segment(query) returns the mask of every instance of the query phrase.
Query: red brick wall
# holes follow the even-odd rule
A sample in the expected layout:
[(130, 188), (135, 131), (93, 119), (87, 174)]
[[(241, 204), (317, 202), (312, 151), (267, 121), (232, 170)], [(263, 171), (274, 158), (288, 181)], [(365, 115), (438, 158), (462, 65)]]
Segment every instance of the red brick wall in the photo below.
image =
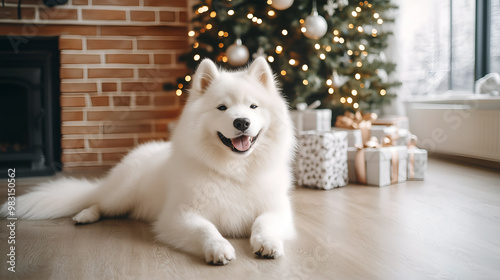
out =
[(133, 146), (154, 139), (168, 139), (166, 125), (177, 118), (181, 110), (180, 100), (173, 91), (162, 91), (163, 83), (173, 81), (180, 75), (187, 73), (185, 67), (178, 63), (177, 57), (188, 48), (187, 30), (188, 0), (69, 0), (68, 4), (52, 8), (45, 7), (40, 0), (22, 0), (22, 20), (17, 19), (17, 0), (5, 0), (5, 7), (0, 7), (0, 35), (22, 35), (26, 41), (35, 36), (59, 35), (61, 58), (60, 76), (61, 80), (62, 154), (63, 169), (67, 171), (108, 167), (114, 165)]

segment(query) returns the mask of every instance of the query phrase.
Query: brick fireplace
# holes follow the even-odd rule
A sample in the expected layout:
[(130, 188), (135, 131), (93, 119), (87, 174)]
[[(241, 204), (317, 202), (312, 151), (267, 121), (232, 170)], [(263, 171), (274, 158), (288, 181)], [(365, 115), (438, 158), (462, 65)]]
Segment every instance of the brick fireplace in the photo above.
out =
[(44, 5), (42, 0), (22, 0), (21, 19), (18, 19), (17, 0), (5, 0), (5, 7), (0, 7), (0, 35), (9, 36), (13, 50), (37, 37), (58, 36), (60, 55), (60, 93), (62, 168), (66, 171), (109, 168), (134, 146), (147, 141), (168, 138), (167, 124), (177, 118), (180, 113), (182, 101), (173, 91), (165, 91), (161, 88), (165, 82), (175, 82), (176, 78), (187, 73), (186, 68), (178, 62), (178, 56), (188, 48), (187, 25), (189, 10), (187, 0), (70, 0), (64, 5), (49, 8)]

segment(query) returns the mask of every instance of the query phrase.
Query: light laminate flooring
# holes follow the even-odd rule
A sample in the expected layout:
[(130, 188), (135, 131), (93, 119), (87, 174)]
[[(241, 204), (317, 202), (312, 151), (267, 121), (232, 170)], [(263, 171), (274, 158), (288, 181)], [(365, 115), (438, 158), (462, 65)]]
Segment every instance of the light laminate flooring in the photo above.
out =
[[(286, 256), (275, 260), (259, 259), (251, 251), (248, 239), (230, 239), (238, 257), (226, 266), (209, 266), (201, 259), (170, 248), (162, 243), (156, 242), (148, 224), (140, 221), (121, 219), (106, 219), (90, 225), (75, 226), (70, 218), (38, 221), (16, 221), (16, 272), (7, 271), (7, 256), (9, 252), (7, 220), (0, 221), (0, 279), (234, 279), (500, 279), (500, 175), (497, 171), (430, 157), (425, 180), (407, 182), (382, 188), (350, 184), (342, 188), (326, 191), (298, 188), (292, 192), (298, 237), (285, 243)], [(18, 178), (17, 191), (21, 195), (28, 187), (51, 177)], [(0, 202), (6, 201), (7, 182), (2, 180), (0, 190)], [(77, 174), (91, 178), (94, 174)]]

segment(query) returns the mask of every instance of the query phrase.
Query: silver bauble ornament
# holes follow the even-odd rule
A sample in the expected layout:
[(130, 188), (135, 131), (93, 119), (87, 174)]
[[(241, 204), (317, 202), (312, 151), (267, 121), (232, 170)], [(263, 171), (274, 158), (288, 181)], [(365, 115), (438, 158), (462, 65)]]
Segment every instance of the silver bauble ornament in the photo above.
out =
[(294, 0), (273, 0), (271, 6), (276, 9), (279, 10), (284, 10), (289, 8), (293, 4)]
[(304, 33), (304, 34), (307, 38), (314, 39), (318, 39), (322, 37), (326, 34), (328, 27), (328, 25), (326, 21), (323, 17), (318, 14), (316, 6), (316, 2), (314, 2), (313, 5), (313, 9), (311, 15), (308, 16), (305, 20), (304, 26), (306, 29)]
[(237, 39), (235, 43), (229, 46), (226, 51), (226, 57), (227, 55), (229, 65), (237, 67), (237, 66), (241, 66), (247, 63), (249, 58), (249, 52), (247, 47), (243, 45), (241, 39)]

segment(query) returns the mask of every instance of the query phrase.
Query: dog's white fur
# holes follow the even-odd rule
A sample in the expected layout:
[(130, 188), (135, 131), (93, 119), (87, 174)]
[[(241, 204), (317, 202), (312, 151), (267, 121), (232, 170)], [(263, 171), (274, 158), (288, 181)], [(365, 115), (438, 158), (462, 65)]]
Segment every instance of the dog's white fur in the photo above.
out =
[[(132, 218), (151, 221), (158, 239), (176, 248), (204, 257), (209, 264), (225, 264), (235, 258), (234, 248), (224, 237), (240, 237), (249, 236), (252, 250), (261, 257), (274, 258), (284, 254), (283, 241), (294, 236), (294, 230), (291, 205), (288, 195), (292, 185), (291, 165), (295, 144), (293, 128), (286, 103), (280, 94), (269, 66), (263, 58), (258, 58), (245, 70), (234, 72), (220, 71), (211, 60), (203, 60), (194, 76), (188, 100), (170, 142), (154, 142), (141, 145), (131, 152), (101, 180), (93, 181), (70, 179), (61, 179), (37, 186), (32, 192), (17, 198), (17, 217), (27, 219), (48, 219), (74, 215), (73, 220), (77, 223), (93, 223), (103, 216), (114, 216), (127, 214)], [(251, 124), (245, 132), (249, 137), (258, 137), (248, 151), (241, 153), (233, 151), (218, 138), (217, 131), (229, 139), (243, 134), (232, 124), (236, 118), (247, 118)], [(7, 205), (2, 206), (2, 214), (6, 217)], [(226, 110), (221, 110), (220, 105), (224, 105)]]

